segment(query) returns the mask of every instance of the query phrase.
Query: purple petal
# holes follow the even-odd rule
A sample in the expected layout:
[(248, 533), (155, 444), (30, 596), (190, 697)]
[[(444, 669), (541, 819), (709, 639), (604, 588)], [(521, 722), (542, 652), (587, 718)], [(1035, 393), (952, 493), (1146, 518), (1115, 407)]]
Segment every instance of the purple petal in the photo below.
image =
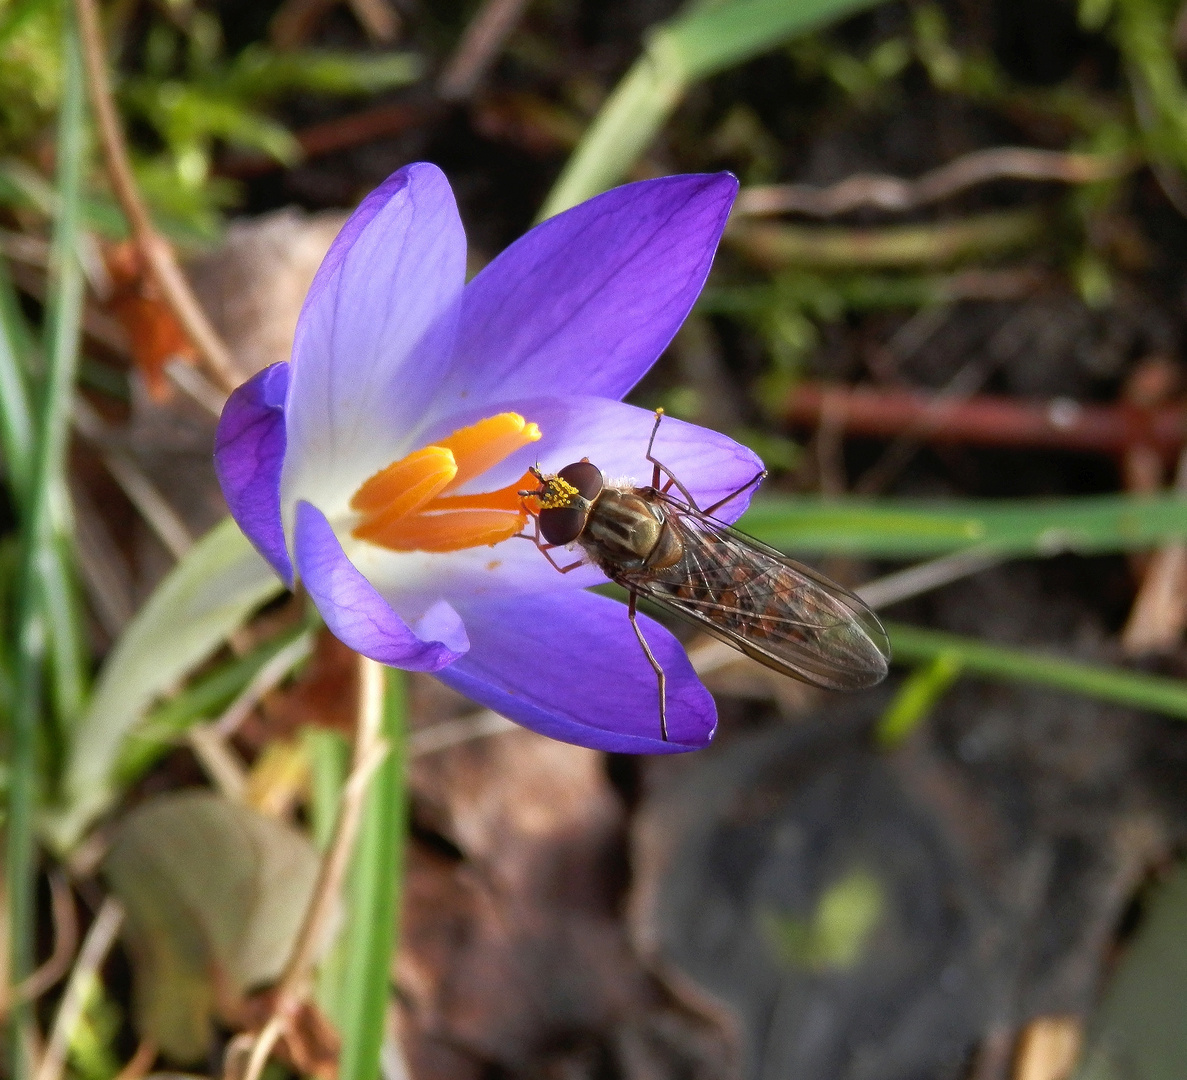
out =
[(661, 625), (640, 615), (641, 629), (667, 677), (667, 719), (670, 741), (660, 739), (657, 679), (630, 626), (625, 606), (605, 597), (584, 592), (527, 596), (504, 601), (473, 601), (460, 608), (470, 636), (471, 651), (436, 675), (446, 684), (528, 728), (555, 739), (610, 752), (637, 753), (672, 753), (702, 748), (710, 742), (716, 725), (715, 703), (694, 672), (680, 643)]
[(673, 176), (626, 185), (605, 193), (539, 225), (503, 252), (468, 285), (464, 293), (454, 362), (434, 409), (438, 416), (472, 402), (561, 391), (621, 398), (653, 364), (684, 320), (702, 288), (737, 189), (737, 180), (728, 173)]
[(325, 516), (308, 502), (300, 502), (297, 507), (294, 545), (297, 567), (304, 584), (331, 632), (352, 649), (384, 664), (409, 670), (435, 671), (457, 659), (469, 648), (465, 629), (459, 617), (443, 600), (430, 609), (417, 624), (422, 636), (409, 627), (349, 561)]
[(284, 409), (290, 371), (289, 363), (277, 363), (259, 372), (232, 393), (221, 415), (215, 437), (214, 463), (216, 474), (232, 515), (244, 533), (291, 589), (293, 582), (293, 568), (286, 546), (281, 516), (280, 481), (286, 446), (285, 416)]
[(294, 344), (292, 381), (287, 408), (288, 451), (283, 480), (285, 507), (305, 498), (332, 514), (344, 506), (359, 482), (407, 452), (410, 432), (419, 425), (448, 360), (465, 271), (465, 238), (449, 184), (437, 167), (422, 163), (401, 169), (365, 200), (341, 231), (319, 271), (302, 310)]

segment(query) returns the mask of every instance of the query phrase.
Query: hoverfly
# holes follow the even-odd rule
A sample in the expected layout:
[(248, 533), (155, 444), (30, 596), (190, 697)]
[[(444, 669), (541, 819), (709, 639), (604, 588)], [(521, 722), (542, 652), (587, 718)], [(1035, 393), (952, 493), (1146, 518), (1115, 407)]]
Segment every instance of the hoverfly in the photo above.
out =
[[(562, 574), (590, 562), (629, 593), (628, 616), (642, 648), (658, 679), (661, 738), (667, 742), (665, 675), (637, 623), (636, 604), (641, 595), (778, 672), (825, 689), (853, 690), (871, 687), (886, 677), (890, 652), (888, 637), (874, 613), (858, 598), (830, 580), (711, 516), (715, 511), (764, 479), (765, 470), (723, 499), (702, 510), (678, 478), (652, 454), (664, 411), (658, 410), (645, 457), (654, 469), (650, 487), (610, 486), (599, 468), (587, 459), (566, 466), (554, 475), (531, 469), (541, 487), (519, 494), (537, 500), (539, 510), (530, 507), (535, 523), (534, 543)], [(576, 544), (586, 557), (560, 567), (549, 552)]]

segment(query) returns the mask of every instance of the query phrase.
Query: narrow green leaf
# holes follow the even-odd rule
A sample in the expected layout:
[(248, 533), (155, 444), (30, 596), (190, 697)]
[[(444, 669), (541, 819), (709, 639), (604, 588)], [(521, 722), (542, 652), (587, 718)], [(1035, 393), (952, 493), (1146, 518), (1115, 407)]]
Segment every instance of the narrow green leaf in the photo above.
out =
[(653, 29), (644, 52), (613, 91), (574, 152), (541, 209), (541, 220), (571, 207), (619, 182), (655, 137), (692, 83), (745, 61), (792, 38), (874, 4), (879, 0), (732, 0), (728, 3), (690, 5), (683, 14)]
[(242, 693), (261, 670), (283, 651), (291, 649), (294, 653), (307, 655), (311, 638), (307, 630), (297, 629), (264, 642), (246, 656), (234, 659), (196, 680), (178, 695), (146, 716), (144, 720), (129, 732), (123, 743), (115, 769), (117, 786), (125, 787), (135, 782), (164, 753), (175, 744), (178, 736), (200, 721), (212, 719)]
[(103, 669), (87, 709), (81, 718), (69, 746), (60, 805), (52, 810), (44, 821), (46, 835), (59, 851), (67, 851), (79, 840), (88, 826), (118, 795), (115, 770), (124, 740), (157, 698), (167, 694), (194, 669), (210, 657), (256, 608), (282, 591), (283, 585), (229, 517), (203, 537), (160, 585), (124, 633)]
[(424, 71), (423, 59), (417, 53), (388, 51), (372, 54), (316, 49), (277, 52), (257, 45), (249, 45), (208, 85), (210, 89), (249, 103), (294, 91), (340, 95), (371, 94), (406, 85), (420, 77)]
[(399, 914), (408, 811), (405, 784), (406, 754), (406, 677), (403, 672), (388, 668), (382, 732), (390, 751), (371, 782), (353, 865), (348, 898), (349, 912), (345, 941), (345, 970), (340, 1017), (343, 1042), (339, 1080), (378, 1080), (379, 1057), (384, 1035), (390, 980), (390, 968)]
[(1049, 556), (1065, 552), (1092, 554), (1138, 550), (1187, 537), (1187, 500), (1174, 495), (1139, 497), (1107, 495), (1078, 498), (1030, 500), (948, 500), (933, 502), (881, 499), (772, 496), (756, 499), (738, 525), (766, 543), (794, 553), (855, 554), (879, 558), (913, 558), (939, 555), (974, 547), (1010, 556)]
[(31, 475), (35, 436), (32, 408), (25, 377), (24, 351), (29, 343), (29, 334), (5, 266), (0, 262), (0, 444), (3, 448), (6, 469), (13, 493), (20, 504), (26, 501)]
[(315, 844), (322, 853), (327, 850), (332, 839), (343, 789), (349, 774), (350, 760), (350, 746), (342, 734), (327, 728), (310, 726), (302, 729), (301, 737), (309, 762), (311, 779), (310, 822)]
[[(88, 663), (78, 597), (71, 565), (71, 528), (63, 497), (51, 497), (51, 535), (42, 554), (42, 599), (48, 624), (53, 697), (56, 713), (67, 726), (79, 714), (86, 688)], [(30, 370), (34, 342), (8, 275), (0, 265), (0, 434), (9, 480), (21, 519), (29, 513), (36, 433), (26, 373)], [(70, 288), (77, 294), (72, 302), (75, 310), (63, 309), (66, 319), (60, 323), (70, 346), (77, 351), (81, 276)]]
[[(309, 763), (310, 775), (310, 825), (316, 847), (323, 853), (328, 849), (332, 840), (343, 792), (350, 770), (350, 743), (340, 732), (309, 725), (301, 731), (302, 745)], [(343, 1021), (343, 996), (346, 978), (346, 944), (339, 935), (320, 963), (316, 974), (315, 997), (320, 1008), (341, 1028)]]
[(766, 222), (738, 222), (725, 234), (728, 241), (754, 263), (772, 272), (796, 267), (840, 271), (868, 268), (911, 269), (949, 266), (971, 260), (982, 260), (1036, 245), (1043, 237), (1046, 222), (1043, 213), (1027, 208), (1019, 210), (993, 211), (948, 221), (861, 227), (800, 225)]
[(1125, 706), (1158, 712), (1180, 719), (1187, 719), (1187, 682), (1037, 653), (1033, 650), (992, 644), (948, 633), (895, 623), (886, 623), (896, 663), (928, 663), (944, 655), (959, 664), (966, 673), (1075, 693)]
[[(27, 489), (27, 503), (21, 525), (22, 542), (17, 595), (17, 685), (12, 719), (6, 865), (9, 935), (9, 978), (17, 984), (31, 972), (35, 929), (34, 884), (35, 863), (34, 826), (35, 806), (45, 782), (38, 769), (38, 737), (44, 714), (43, 688), (49, 630), (45, 616), (45, 585), (56, 559), (58, 512), (64, 489), (64, 467), (79, 346), (84, 281), (77, 257), (83, 165), (86, 151), (85, 105), (78, 37), (72, 20), (67, 17), (63, 42), (65, 79), (57, 136), (57, 214), (51, 246), (51, 275), (46, 314), (47, 361)], [(28, 1017), (28, 1007), (16, 1007), (10, 1015), (11, 1076), (23, 1080), (31, 1071), (23, 1029)]]
[(888, 748), (899, 745), (926, 719), (942, 696), (961, 674), (961, 662), (959, 656), (953, 653), (942, 653), (909, 675), (880, 719), (875, 730), (875, 736), (880, 744)]

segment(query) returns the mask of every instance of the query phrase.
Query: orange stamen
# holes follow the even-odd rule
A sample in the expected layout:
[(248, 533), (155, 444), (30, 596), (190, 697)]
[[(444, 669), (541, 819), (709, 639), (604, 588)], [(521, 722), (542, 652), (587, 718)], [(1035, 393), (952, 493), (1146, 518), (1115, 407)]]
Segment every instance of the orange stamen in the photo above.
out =
[(448, 510), (490, 509), (522, 513), (524, 500), (517, 493), (522, 490), (532, 490), (540, 484), (530, 472), (525, 472), (521, 478), (511, 485), (493, 492), (462, 496), (441, 496), (433, 500), (433, 509)]
[(353, 536), (392, 550), (443, 552), (499, 543), (521, 531), (527, 521), (527, 511), (518, 491), (536, 487), (537, 481), (528, 471), (513, 484), (492, 492), (460, 496), (444, 494), (485, 473), (516, 451), (540, 438), (539, 428), (516, 413), (502, 413), (462, 429), (387, 466), (368, 479), (354, 495), (349, 506), (363, 517), (353, 530)]
[(381, 515), (385, 518), (398, 517), (418, 509), (443, 490), (456, 476), (458, 469), (453, 452), (441, 446), (429, 446), (412, 453), (380, 470), (362, 484), (351, 500), (350, 508), (368, 516)]
[(397, 551), (421, 551), (441, 553), (486, 545), (493, 545), (513, 536), (521, 530), (526, 517), (500, 510), (458, 510), (412, 515), (391, 523), (391, 528), (376, 530), (374, 535), (362, 536), (362, 530), (356, 530), (355, 535), (389, 549)]
[(536, 424), (526, 422), (520, 414), (508, 412), (486, 418), (473, 425), (457, 430), (445, 439), (438, 440), (436, 445), (452, 451), (458, 465), (458, 472), (447, 490), (456, 489), (504, 460), (520, 448), (540, 439), (541, 434)]

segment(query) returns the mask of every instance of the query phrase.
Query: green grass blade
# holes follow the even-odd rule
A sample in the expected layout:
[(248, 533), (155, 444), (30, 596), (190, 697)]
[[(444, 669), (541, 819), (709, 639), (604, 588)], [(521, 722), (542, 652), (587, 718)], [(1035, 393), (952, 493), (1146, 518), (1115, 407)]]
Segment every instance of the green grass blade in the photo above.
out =
[[(41, 592), (48, 632), (50, 688), (53, 708), (62, 727), (67, 730), (75, 724), (83, 709), (88, 690), (89, 657), (85, 639), (82, 602), (74, 569), (72, 520), (68, 517), (55, 519), (53, 526), (54, 534), (47, 549), (41, 571)], [(55, 500), (56, 507), (65, 507), (66, 493), (63, 481), (61, 498)]]
[(385, 1016), (389, 997), (390, 967), (399, 915), (407, 825), (406, 766), (406, 675), (401, 671), (388, 668), (382, 732), (390, 751), (371, 782), (353, 865), (348, 899), (349, 917), (345, 938), (344, 978), (340, 1015), (343, 1040), (339, 1080), (378, 1080), (379, 1058), (385, 1030)]
[(35, 435), (32, 407), (25, 376), (25, 349), (29, 343), (28, 330), (5, 265), (0, 262), (0, 438), (10, 485), (17, 503), (24, 504), (27, 498), (32, 469)]
[[(28, 515), (36, 433), (26, 374), (30, 367), (30, 357), (35, 345), (12, 285), (4, 269), (0, 265), (0, 438), (12, 491), (21, 519)], [(45, 549), (41, 588), (49, 630), (50, 660), (54, 706), (60, 720), (68, 724), (80, 712), (86, 688), (87, 658), (77, 593), (73, 576), (69, 520), (55, 520), (52, 530), (57, 539)], [(78, 307), (61, 326), (65, 333), (78, 333)], [(62, 499), (53, 499), (55, 507), (65, 506)]]
[[(68, 725), (81, 710), (86, 689), (88, 664), (78, 597), (72, 567), (70, 519), (58, 515), (52, 523), (53, 540), (44, 550), (41, 587), (49, 633), (50, 661), (54, 707), (60, 720)], [(26, 374), (34, 344), (9, 277), (0, 265), (0, 443), (4, 451), (10, 485), (22, 520), (30, 511), (30, 489), (35, 448), (35, 425)], [(80, 295), (69, 301), (64, 295), (61, 300), (74, 308), (60, 324), (60, 332), (77, 340)], [(56, 497), (50, 501), (58, 509), (65, 507), (64, 500)], [(81, 280), (73, 288), (81, 289)]]
[(728, 3), (692, 6), (681, 15), (651, 31), (644, 52), (613, 91), (574, 152), (539, 213), (542, 219), (563, 211), (619, 182), (649, 145), (693, 83), (767, 51), (796, 36), (875, 4), (879, 0), (732, 0)]
[(830, 553), (897, 559), (930, 557), (974, 547), (1014, 557), (1047, 556), (1067, 552), (1094, 554), (1138, 550), (1187, 537), (1187, 499), (1173, 495), (1142, 497), (1111, 495), (1075, 498), (1031, 500), (948, 500), (932, 502), (882, 499), (771, 496), (756, 500), (738, 524), (745, 531), (782, 550), (805, 555)]
[(882, 746), (889, 748), (899, 745), (925, 720), (940, 699), (961, 674), (961, 663), (959, 657), (951, 653), (941, 653), (925, 665), (912, 672), (902, 684), (875, 728), (875, 737)]
[(895, 623), (886, 623), (895, 663), (930, 663), (943, 656), (960, 665), (965, 673), (1069, 692), (1108, 701), (1115, 704), (1158, 712), (1180, 719), (1187, 719), (1187, 682), (1173, 679), (1039, 654), (1032, 649), (996, 645), (948, 633)]
[[(23, 520), (17, 604), (17, 685), (12, 722), (6, 863), (9, 927), (9, 975), (14, 984), (31, 972), (35, 926), (34, 887), (35, 862), (34, 815), (41, 782), (38, 766), (38, 734), (43, 713), (42, 682), (45, 672), (47, 627), (44, 615), (43, 584), (55, 558), (55, 505), (64, 489), (64, 466), (78, 356), (84, 281), (77, 258), (82, 177), (86, 150), (84, 93), (78, 40), (72, 19), (66, 17), (64, 83), (57, 142), (58, 210), (51, 251), (51, 286), (47, 306), (47, 363), (29, 480), (27, 511)], [(26, 1020), (28, 1009), (17, 1007), (10, 1016), (13, 1080), (25, 1080), (33, 1066), (25, 1054), (26, 1040), (18, 1035)]]

